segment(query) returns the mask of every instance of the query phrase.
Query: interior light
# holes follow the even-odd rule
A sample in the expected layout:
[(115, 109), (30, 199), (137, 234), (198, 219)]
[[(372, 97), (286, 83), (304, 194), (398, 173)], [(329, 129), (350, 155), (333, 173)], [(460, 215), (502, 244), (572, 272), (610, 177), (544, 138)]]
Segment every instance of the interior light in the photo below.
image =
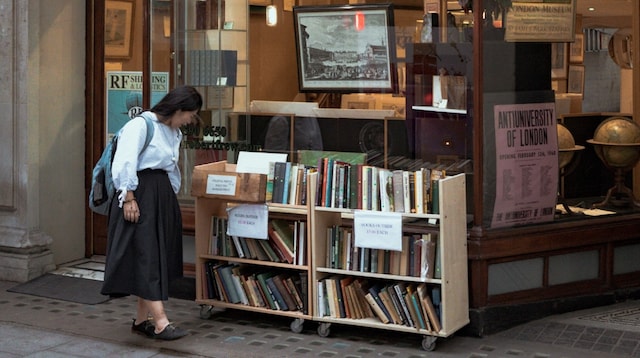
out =
[(593, 12), (594, 10), (595, 12), (595, 8), (593, 7), (589, 7), (588, 10), (589, 11)]
[(365, 27), (365, 17), (363, 13), (359, 11), (357, 11), (355, 15), (355, 29), (358, 31), (362, 31)]
[(266, 8), (266, 22), (267, 26), (276, 26), (277, 24), (278, 19), (277, 8), (275, 5), (268, 5)]

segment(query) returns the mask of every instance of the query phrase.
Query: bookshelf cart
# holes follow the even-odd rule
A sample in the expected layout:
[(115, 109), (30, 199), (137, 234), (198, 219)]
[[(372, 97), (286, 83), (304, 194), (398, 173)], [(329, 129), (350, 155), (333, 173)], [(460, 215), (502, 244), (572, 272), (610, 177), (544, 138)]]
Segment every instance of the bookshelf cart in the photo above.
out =
[[(327, 228), (336, 225), (353, 225), (354, 210), (329, 208), (312, 205), (310, 209), (311, 223), (312, 268), (310, 285), (314, 311), (314, 320), (319, 321), (318, 334), (324, 337), (328, 336), (333, 323), (391, 330), (423, 335), (422, 348), (428, 351), (434, 350), (437, 338), (450, 336), (469, 322), (468, 301), (465, 175), (461, 174), (439, 180), (439, 202), (440, 214), (403, 214), (403, 233), (418, 233), (435, 232), (438, 237), (437, 251), (440, 256), (440, 278), (426, 278), (338, 269), (326, 267), (327, 247)], [(384, 323), (376, 317), (356, 319), (319, 316), (318, 282), (331, 276), (352, 277), (390, 283), (398, 282), (410, 285), (426, 284), (430, 289), (439, 289), (441, 296), (439, 317), (441, 329), (437, 331), (418, 328), (400, 324)], [(315, 203), (315, 191), (312, 187), (311, 192)], [(401, 255), (410, 255), (407, 251)]]
[[(235, 173), (235, 164), (229, 164), (223, 161), (214, 163), (199, 165), (194, 168), (192, 187), (192, 194), (195, 198), (196, 203), (195, 207), (196, 275), (196, 303), (201, 305), (200, 317), (204, 319), (210, 318), (213, 307), (235, 309), (284, 316), (294, 318), (289, 328), (296, 333), (301, 332), (304, 321), (312, 318), (311, 314), (310, 295), (308, 290), (300, 292), (307, 310), (286, 310), (272, 309), (267, 305), (263, 307), (239, 303), (232, 303), (219, 295), (215, 298), (209, 293), (206, 270), (208, 261), (224, 264), (230, 263), (236, 265), (241, 271), (254, 272), (280, 273), (285, 272), (303, 277), (308, 283), (310, 278), (309, 250), (305, 251), (306, 257), (303, 265), (226, 256), (219, 252), (211, 253), (211, 244), (213, 224), (212, 217), (227, 218), (227, 207), (240, 204), (265, 204), (265, 195), (266, 175), (261, 174)], [(301, 220), (308, 223), (308, 211), (306, 206), (275, 204), (268, 203), (269, 220), (276, 218), (288, 220)], [(213, 178), (225, 178), (235, 182), (234, 194), (224, 195), (215, 192), (207, 188), (207, 182)], [(305, 225), (307, 233), (309, 225)]]

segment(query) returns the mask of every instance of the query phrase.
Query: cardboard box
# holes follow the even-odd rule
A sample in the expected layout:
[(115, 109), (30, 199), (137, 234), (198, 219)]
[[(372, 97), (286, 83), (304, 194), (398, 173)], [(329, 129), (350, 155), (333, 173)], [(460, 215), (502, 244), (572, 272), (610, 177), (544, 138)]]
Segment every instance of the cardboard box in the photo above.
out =
[(236, 173), (235, 168), (235, 164), (230, 164), (225, 161), (217, 162), (195, 166), (192, 177), (192, 181), (191, 196), (238, 202), (253, 203), (264, 203), (266, 195), (266, 175), (262, 174), (244, 173)]

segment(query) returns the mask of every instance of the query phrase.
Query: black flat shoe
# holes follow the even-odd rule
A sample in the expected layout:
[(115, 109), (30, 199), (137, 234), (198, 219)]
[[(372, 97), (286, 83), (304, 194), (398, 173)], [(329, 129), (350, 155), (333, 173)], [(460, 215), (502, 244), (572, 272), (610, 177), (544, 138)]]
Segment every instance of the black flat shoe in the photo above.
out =
[(140, 334), (150, 338), (154, 337), (154, 332), (155, 328), (153, 324), (148, 320), (146, 320), (141, 323), (137, 325), (135, 323), (135, 319), (134, 317), (131, 328), (132, 333)]
[(161, 340), (175, 340), (188, 335), (187, 331), (169, 324), (159, 333), (153, 332), (153, 338)]

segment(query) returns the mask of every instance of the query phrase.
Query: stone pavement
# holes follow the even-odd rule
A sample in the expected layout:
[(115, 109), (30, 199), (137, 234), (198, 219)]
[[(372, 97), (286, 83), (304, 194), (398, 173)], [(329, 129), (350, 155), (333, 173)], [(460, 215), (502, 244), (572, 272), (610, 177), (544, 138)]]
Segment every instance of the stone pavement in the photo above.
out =
[(167, 314), (175, 324), (190, 331), (190, 336), (171, 342), (156, 341), (130, 333), (130, 326), (135, 310), (135, 299), (130, 297), (113, 299), (99, 305), (86, 305), (15, 293), (6, 291), (18, 283), (0, 281), (0, 357), (278, 357), (532, 357), (578, 357), (582, 358), (623, 357), (640, 357), (640, 301), (629, 300), (618, 304), (553, 316), (515, 327), (497, 334), (480, 338), (457, 335), (438, 340), (434, 352), (420, 349), (423, 336), (343, 325), (332, 325), (330, 337), (320, 337), (316, 332), (317, 322), (305, 322), (301, 333), (293, 333), (290, 328), (291, 319), (236, 310), (215, 311), (211, 319), (200, 318), (200, 306), (189, 300), (170, 299), (166, 305)]

